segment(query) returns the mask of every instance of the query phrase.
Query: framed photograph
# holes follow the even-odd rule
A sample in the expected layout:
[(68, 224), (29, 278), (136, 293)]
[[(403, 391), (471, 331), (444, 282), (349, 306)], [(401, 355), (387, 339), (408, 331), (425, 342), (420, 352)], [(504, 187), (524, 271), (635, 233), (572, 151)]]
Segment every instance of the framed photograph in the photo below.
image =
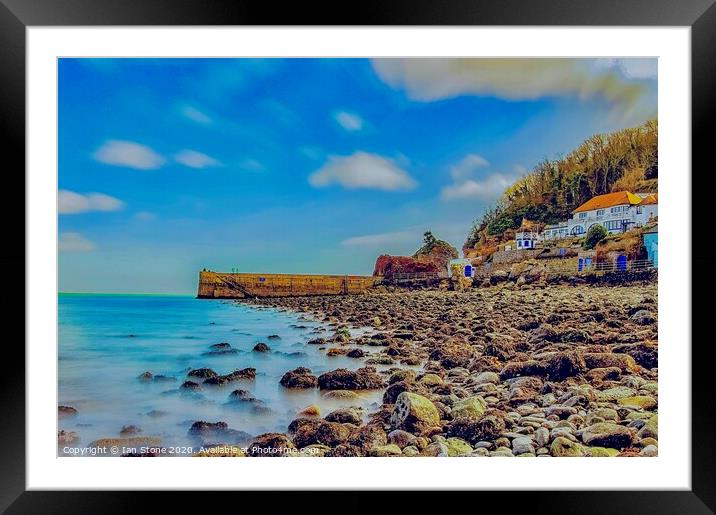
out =
[[(709, 272), (697, 248), (692, 268), (692, 239), (707, 248), (708, 171), (692, 192), (692, 169), (709, 167), (706, 128), (713, 111), (715, 10), (710, 0), (679, 3), (630, 1), (605, 6), (584, 2), (448, 2), (445, 6), (384, 2), (349, 18), (315, 6), (274, 10), (249, 3), (2, 1), (0, 6), (1, 109), (4, 155), (8, 156), (8, 328), (24, 319), (24, 333), (7, 342), (1, 447), (6, 473), (1, 481), (0, 508), (8, 513), (136, 512), (138, 500), (184, 490), (512, 490), (527, 505), (548, 506), (550, 513), (711, 513), (715, 506), (710, 361), (693, 325), (707, 317), (709, 302), (692, 298), (692, 274), (703, 274), (693, 288), (709, 286)], [(188, 510), (195, 501), (175, 492), (169, 502)]]

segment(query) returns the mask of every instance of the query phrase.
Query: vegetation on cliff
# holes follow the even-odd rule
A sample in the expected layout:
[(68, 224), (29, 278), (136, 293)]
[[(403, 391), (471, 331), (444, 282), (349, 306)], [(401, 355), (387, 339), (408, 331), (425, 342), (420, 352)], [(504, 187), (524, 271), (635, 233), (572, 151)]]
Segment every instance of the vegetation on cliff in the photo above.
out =
[(476, 220), (467, 236), (464, 248), (478, 248), (500, 239), (505, 232), (519, 227), (523, 218), (548, 224), (569, 218), (574, 209), (594, 196), (616, 191), (656, 192), (658, 184), (658, 125), (656, 120), (650, 120), (641, 126), (622, 130), (609, 134), (598, 134), (589, 138), (567, 156), (553, 160), (545, 159), (534, 167), (532, 171), (511, 185), (493, 207), (486, 210), (481, 219)]

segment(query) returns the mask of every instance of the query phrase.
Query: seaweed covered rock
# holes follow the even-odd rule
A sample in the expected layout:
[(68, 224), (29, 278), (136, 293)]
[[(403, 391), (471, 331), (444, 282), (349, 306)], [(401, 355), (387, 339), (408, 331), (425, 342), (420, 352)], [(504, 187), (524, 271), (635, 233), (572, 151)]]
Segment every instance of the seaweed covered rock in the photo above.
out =
[(305, 367), (299, 367), (291, 371), (285, 373), (279, 381), (280, 385), (286, 388), (315, 388), (318, 384), (318, 378), (314, 375), (313, 375), (311, 370)]
[(355, 371), (351, 371), (343, 368), (324, 373), (318, 377), (318, 385), (320, 389), (333, 390), (362, 390), (383, 388), (384, 382), (382, 378), (373, 367), (364, 367)]

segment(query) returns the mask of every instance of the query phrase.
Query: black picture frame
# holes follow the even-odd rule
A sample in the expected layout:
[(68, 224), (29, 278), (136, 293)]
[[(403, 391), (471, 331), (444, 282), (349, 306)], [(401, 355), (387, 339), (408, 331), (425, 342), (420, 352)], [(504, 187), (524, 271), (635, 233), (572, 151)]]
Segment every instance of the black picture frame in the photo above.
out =
[[(698, 188), (692, 188), (692, 242), (705, 233), (712, 215), (708, 214), (714, 174), (709, 148), (713, 146), (709, 129), (715, 114), (716, 67), (716, 0), (604, 0), (597, 2), (582, 0), (425, 0), (346, 3), (274, 3), (237, 0), (0, 0), (0, 145), (5, 161), (6, 200), (3, 204), (7, 246), (0, 255), (5, 274), (6, 294), (2, 299), (6, 333), (3, 368), (0, 378), (0, 467), (4, 470), (0, 482), (0, 510), (9, 513), (127, 513), (161, 503), (165, 510), (175, 503), (182, 511), (206, 509), (208, 496), (189, 496), (187, 492), (74, 492), (25, 491), (25, 352), (19, 341), (24, 338), (25, 276), (33, 272), (25, 268), (25, 226), (19, 222), (19, 213), (24, 213), (25, 123), (25, 28), (32, 26), (140, 25), (438, 25), (687, 26), (691, 27), (692, 59), (692, 167), (699, 175), (683, 171), (684, 181), (698, 175)], [(712, 513), (716, 504), (714, 468), (714, 401), (708, 333), (704, 330), (711, 304), (706, 296), (713, 282), (707, 260), (710, 252), (699, 254), (683, 248), (684, 267), (691, 263), (693, 271), (705, 270), (692, 287), (692, 487), (691, 491), (537, 492), (510, 492), (509, 503), (513, 508), (528, 507), (531, 512), (568, 513)], [(339, 494), (342, 507), (361, 506), (356, 492)], [(211, 493), (209, 505), (228, 500), (232, 493)], [(242, 503), (264, 502), (264, 498), (249, 499), (242, 493)], [(327, 493), (320, 501), (324, 506), (333, 502)], [(687, 348), (689, 342), (667, 342)], [(484, 498), (479, 503), (492, 503), (500, 500)], [(413, 496), (411, 500), (422, 502), (422, 496)]]

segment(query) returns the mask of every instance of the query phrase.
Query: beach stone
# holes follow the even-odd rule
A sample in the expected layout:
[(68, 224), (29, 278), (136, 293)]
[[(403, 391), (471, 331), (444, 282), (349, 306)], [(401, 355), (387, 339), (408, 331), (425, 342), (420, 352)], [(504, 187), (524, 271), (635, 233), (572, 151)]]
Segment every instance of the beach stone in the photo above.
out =
[(502, 417), (492, 414), (487, 414), (478, 420), (471, 418), (461, 418), (455, 419), (448, 424), (446, 428), (446, 435), (460, 438), (472, 444), (482, 441), (488, 441), (493, 440), (499, 436), (505, 429), (505, 423)]
[(142, 429), (134, 425), (126, 425), (121, 428), (119, 432), (120, 436), (130, 436), (135, 435), (142, 432)]
[(521, 437), (513, 438), (512, 444), (512, 448), (513, 454), (517, 455), (521, 454), (530, 453), (534, 453), (533, 440), (529, 437)]
[(475, 385), (490, 384), (498, 384), (500, 381), (499, 375), (497, 373), (489, 371), (484, 371), (486, 372), (481, 372), (473, 376), (473, 382)]
[(576, 351), (568, 351), (554, 355), (548, 360), (547, 367), (547, 378), (552, 381), (562, 381), (566, 378), (582, 374), (587, 371), (587, 367), (584, 358), (580, 352)]
[(385, 385), (382, 378), (373, 367), (364, 367), (353, 372), (343, 368), (324, 373), (318, 377), (318, 385), (320, 389), (335, 390), (353, 390), (376, 389), (381, 388)]
[(397, 399), (390, 420), (391, 427), (395, 429), (402, 429), (414, 433), (420, 433), (428, 428), (438, 426), (440, 422), (439, 411), (431, 401), (425, 397), (417, 394), (406, 392), (402, 392)]
[(603, 402), (613, 402), (623, 398), (633, 397), (636, 393), (634, 389), (624, 386), (618, 386), (601, 391), (597, 391), (597, 400)]
[(632, 443), (632, 435), (628, 428), (620, 425), (608, 422), (604, 422), (591, 425), (585, 429), (582, 434), (582, 438), (585, 444), (592, 446), (615, 448), (619, 449), (627, 447)]
[(397, 445), (393, 444), (386, 445), (380, 446), (370, 449), (369, 454), (370, 456), (379, 457), (383, 457), (398, 456), (402, 455), (402, 451)]
[(473, 450), (470, 444), (463, 440), (459, 438), (455, 437), (451, 437), (446, 439), (445, 443), (448, 449), (448, 456), (452, 457), (461, 456), (466, 456), (471, 454)]
[(546, 366), (544, 363), (534, 360), (526, 360), (528, 361), (510, 362), (505, 365), (500, 372), (500, 378), (503, 380), (523, 376), (544, 376), (546, 373)]
[(420, 453), (424, 456), (439, 457), (449, 457), (449, 449), (447, 444), (443, 442), (432, 442)]
[(389, 443), (394, 444), (403, 449), (408, 446), (415, 445), (417, 441), (417, 437), (415, 435), (403, 430), (397, 429), (388, 433), (387, 438)]
[(316, 430), (315, 436), (318, 443), (334, 447), (347, 441), (355, 427), (353, 424), (344, 424), (333, 422), (326, 422), (324, 421)]
[(536, 429), (534, 434), (535, 442), (539, 447), (544, 447), (548, 445), (550, 440), (550, 436), (548, 428), (543, 427), (539, 427), (541, 428)]
[(619, 454), (619, 450), (617, 449), (601, 447), (588, 447), (586, 450), (587, 455), (594, 457), (615, 457)]
[(58, 445), (73, 445), (79, 441), (79, 437), (78, 433), (70, 431), (61, 430), (58, 432), (57, 439)]
[(310, 388), (314, 388), (318, 386), (318, 378), (312, 374), (311, 370), (305, 367), (299, 367), (295, 369), (285, 373), (282, 377), (279, 382), (280, 385), (286, 388), (301, 388), (305, 389)]
[(639, 368), (634, 359), (630, 356), (625, 354), (605, 353), (585, 353), (584, 356), (585, 363), (589, 369), (600, 368), (605, 368), (616, 367), (625, 372), (636, 372)]
[(270, 348), (266, 343), (260, 342), (254, 346), (252, 350), (255, 352), (266, 353), (266, 352), (270, 352)]
[(578, 443), (566, 438), (560, 436), (560, 437), (555, 438), (550, 447), (550, 454), (555, 457), (580, 457), (586, 455), (584, 448)]
[(470, 418), (479, 420), (484, 414), (487, 408), (487, 404), (484, 398), (477, 396), (472, 396), (454, 403), (451, 410), (451, 414), (453, 418)]
[(653, 438), (658, 439), (658, 414), (655, 414), (647, 420), (642, 428), (638, 430), (637, 436), (642, 439), (647, 438)]
[(657, 446), (653, 445), (647, 445), (647, 446), (643, 448), (640, 452), (640, 456), (650, 457), (654, 457), (658, 456), (658, 450)]
[(597, 382), (608, 380), (619, 380), (621, 376), (621, 369), (618, 367), (609, 367), (605, 368), (594, 368), (590, 370), (586, 374), (587, 378), (592, 381)]
[(418, 382), (426, 386), (434, 386), (443, 384), (442, 378), (436, 374), (429, 373), (424, 375)]
[(286, 455), (296, 448), (291, 440), (285, 434), (279, 433), (265, 433), (255, 437), (249, 445), (247, 449), (247, 455), (254, 457), (281, 457)]
[(297, 413), (298, 417), (320, 417), (320, 407), (314, 404), (308, 406)]
[(74, 407), (61, 405), (58, 408), (58, 418), (62, 419), (74, 417), (79, 413)]
[(367, 354), (361, 349), (357, 348), (347, 352), (346, 356), (352, 358), (361, 358), (365, 356)]
[(374, 447), (385, 445), (388, 443), (386, 434), (382, 425), (374, 424), (370, 424), (353, 429), (348, 439), (348, 443), (353, 446), (364, 451), (368, 450)]
[(203, 439), (214, 439), (218, 438), (222, 440), (227, 440), (233, 443), (243, 442), (247, 441), (252, 437), (247, 433), (229, 428), (227, 423), (222, 421), (217, 422), (195, 421), (188, 431), (188, 435), (192, 437), (197, 437)]
[(201, 385), (195, 382), (191, 381), (186, 381), (180, 385), (180, 390), (196, 391), (201, 389)]
[(203, 384), (213, 386), (222, 386), (236, 381), (245, 380), (255, 380), (256, 374), (256, 368), (245, 368), (235, 370), (228, 374), (212, 377), (205, 380)]
[(641, 409), (649, 410), (654, 409), (657, 405), (657, 400), (650, 396), (634, 396), (632, 397), (626, 397), (618, 399), (618, 404), (624, 406), (633, 407)]
[(341, 408), (333, 411), (324, 417), (324, 420), (331, 422), (346, 423), (350, 423), (356, 425), (360, 425), (362, 422), (362, 416), (360, 410), (356, 408)]
[(410, 457), (419, 456), (420, 452), (418, 448), (414, 446), (408, 446), (402, 449), (403, 456)]

